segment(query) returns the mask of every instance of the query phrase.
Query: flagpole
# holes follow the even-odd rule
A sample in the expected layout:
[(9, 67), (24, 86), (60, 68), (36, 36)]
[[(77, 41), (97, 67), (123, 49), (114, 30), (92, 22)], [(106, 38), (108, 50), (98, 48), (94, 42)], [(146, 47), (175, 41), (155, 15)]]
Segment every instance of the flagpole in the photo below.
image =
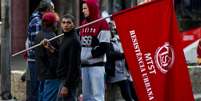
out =
[[(98, 22), (108, 18), (112, 17), (112, 15), (109, 15), (109, 16), (101, 18), (98, 19), (83, 25), (75, 28), (76, 29), (80, 29), (90, 25)], [(41, 45), (43, 43), (38, 43), (40, 44), (37, 44), (33, 46), (23, 50), (16, 53), (12, 54), (12, 57), (16, 56), (30, 50), (35, 48)], [(65, 34), (61, 34), (59, 35), (47, 40), (48, 41), (50, 42), (51, 41), (60, 37), (64, 35)]]

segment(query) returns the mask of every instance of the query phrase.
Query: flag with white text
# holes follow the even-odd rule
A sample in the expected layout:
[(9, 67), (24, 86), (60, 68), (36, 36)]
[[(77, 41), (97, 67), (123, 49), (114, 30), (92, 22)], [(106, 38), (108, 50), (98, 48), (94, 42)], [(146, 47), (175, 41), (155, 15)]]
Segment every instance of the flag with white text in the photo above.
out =
[(139, 101), (194, 101), (191, 84), (190, 80), (187, 66), (185, 62), (181, 42), (181, 35), (179, 32), (176, 20), (176, 18), (172, 2), (172, 0), (157, 0), (152, 2), (151, 2), (113, 15), (113, 18), (116, 24), (117, 30), (119, 34), (128, 64), (130, 72), (134, 81), (135, 87), (138, 97)]

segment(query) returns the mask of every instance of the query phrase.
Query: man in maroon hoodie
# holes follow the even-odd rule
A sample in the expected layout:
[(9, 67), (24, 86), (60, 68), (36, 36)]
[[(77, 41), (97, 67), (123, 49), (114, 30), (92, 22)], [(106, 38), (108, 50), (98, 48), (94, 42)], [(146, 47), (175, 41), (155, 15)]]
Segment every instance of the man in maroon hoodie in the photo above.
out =
[[(81, 67), (82, 78), (82, 82), (83, 100), (86, 101), (104, 101), (105, 88), (104, 81), (105, 67), (104, 69), (105, 59), (105, 55), (108, 45), (109, 44), (111, 35), (109, 31), (109, 27), (106, 21), (104, 20), (91, 25), (85, 27), (80, 30), (81, 42), (82, 47), (81, 54), (81, 61), (82, 69)], [(82, 11), (84, 15), (85, 19), (81, 22), (82, 25), (90, 22), (100, 18), (100, 13), (98, 3), (96, 0), (85, 0), (87, 1), (83, 1), (82, 7)]]

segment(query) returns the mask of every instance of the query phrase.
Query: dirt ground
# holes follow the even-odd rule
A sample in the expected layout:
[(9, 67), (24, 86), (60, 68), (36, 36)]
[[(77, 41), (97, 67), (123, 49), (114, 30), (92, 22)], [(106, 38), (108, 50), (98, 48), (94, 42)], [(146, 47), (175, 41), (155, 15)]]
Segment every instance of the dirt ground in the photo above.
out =
[(11, 79), (11, 83), (12, 95), (17, 98), (17, 101), (25, 101), (26, 93), (26, 82), (22, 82), (20, 78), (21, 78), (22, 72), (14, 71), (15, 72), (12, 71)]
[[(12, 91), (13, 97), (14, 95), (17, 99), (17, 101), (25, 101), (26, 93), (25, 95), (26, 89), (26, 82), (22, 82), (20, 79), (20, 78), (22, 74), (22, 72), (14, 71), (14, 72), (12, 71), (11, 81), (13, 82), (11, 82), (12, 86)], [(192, 84), (192, 89), (194, 94), (201, 94), (201, 77), (200, 79), (201, 75), (201, 69), (199, 68), (192, 68), (194, 69), (189, 69), (189, 72)], [(201, 101), (200, 97), (199, 99), (196, 99), (196, 101)]]

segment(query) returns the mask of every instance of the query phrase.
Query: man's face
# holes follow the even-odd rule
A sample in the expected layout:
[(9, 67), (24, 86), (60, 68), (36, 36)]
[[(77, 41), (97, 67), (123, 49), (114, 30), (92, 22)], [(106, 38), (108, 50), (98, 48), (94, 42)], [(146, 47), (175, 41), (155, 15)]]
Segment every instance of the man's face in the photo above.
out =
[(82, 11), (85, 17), (88, 17), (89, 15), (89, 9), (86, 3), (83, 3), (82, 7)]
[(61, 23), (61, 27), (63, 31), (63, 32), (67, 32), (71, 31), (74, 27), (74, 25), (73, 21), (69, 18), (62, 18)]

